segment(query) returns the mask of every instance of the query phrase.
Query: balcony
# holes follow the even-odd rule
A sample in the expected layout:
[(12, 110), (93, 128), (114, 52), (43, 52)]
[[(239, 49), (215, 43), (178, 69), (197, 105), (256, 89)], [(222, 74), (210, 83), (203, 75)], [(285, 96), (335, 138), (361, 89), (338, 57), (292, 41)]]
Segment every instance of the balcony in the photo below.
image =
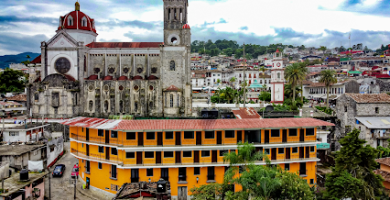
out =
[(119, 158), (116, 156), (110, 155), (109, 159), (106, 159), (106, 156), (101, 154), (90, 154), (88, 157), (85, 152), (79, 151), (73, 148), (72, 147), (71, 152), (72, 154), (83, 159), (87, 159), (91, 161), (101, 162), (105, 162), (113, 164), (123, 165), (123, 160)]

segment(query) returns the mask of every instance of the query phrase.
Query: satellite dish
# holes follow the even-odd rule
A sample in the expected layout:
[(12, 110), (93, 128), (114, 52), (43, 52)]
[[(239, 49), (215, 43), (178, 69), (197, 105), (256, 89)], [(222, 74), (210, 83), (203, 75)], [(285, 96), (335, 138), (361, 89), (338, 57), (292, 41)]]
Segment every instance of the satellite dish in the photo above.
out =
[(275, 108), (271, 105), (269, 105), (265, 107), (265, 111), (268, 112), (272, 112), (274, 109)]

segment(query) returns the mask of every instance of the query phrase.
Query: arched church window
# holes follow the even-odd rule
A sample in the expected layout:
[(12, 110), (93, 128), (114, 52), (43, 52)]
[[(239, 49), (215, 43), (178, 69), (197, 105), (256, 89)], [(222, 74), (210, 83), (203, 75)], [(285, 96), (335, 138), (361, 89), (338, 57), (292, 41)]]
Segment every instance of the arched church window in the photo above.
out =
[(108, 105), (109, 107), (107, 99), (104, 103), (104, 112), (106, 112), (107, 114), (108, 110)]
[(149, 109), (152, 110), (153, 108), (153, 102), (151, 102), (153, 101), (149, 102)]
[(177, 107), (180, 107), (180, 96), (181, 95), (177, 94)]
[(177, 10), (178, 9), (174, 8), (174, 20), (177, 20)]
[(35, 101), (39, 101), (39, 93), (35, 93), (34, 96)]
[(82, 27), (87, 27), (87, 20), (84, 16), (82, 19)]
[(76, 92), (74, 95), (74, 105), (77, 105), (78, 103), (78, 95)]
[(277, 78), (280, 79), (280, 73), (277, 73)]
[(122, 113), (123, 113), (123, 103), (122, 99), (119, 103), (119, 112)]
[(171, 71), (175, 71), (175, 61), (171, 60), (173, 61), (170, 61), (170, 69)]
[(68, 19), (68, 26), (73, 26), (73, 20), (72, 16), (69, 16)]
[(136, 100), (134, 103), (134, 109), (136, 113), (138, 109), (138, 102)]
[(170, 94), (170, 106), (172, 109), (173, 105), (173, 94)]
[(165, 107), (167, 107), (167, 94), (165, 94), (165, 102), (164, 100), (165, 104)]
[(93, 101), (89, 101), (89, 110), (92, 111), (93, 107)]

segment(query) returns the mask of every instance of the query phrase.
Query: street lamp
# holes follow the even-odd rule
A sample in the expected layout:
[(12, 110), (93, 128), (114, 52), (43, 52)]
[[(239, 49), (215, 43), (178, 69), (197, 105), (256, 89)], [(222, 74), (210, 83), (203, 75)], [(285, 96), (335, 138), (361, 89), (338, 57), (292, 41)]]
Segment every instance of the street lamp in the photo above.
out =
[(196, 177), (196, 180), (198, 184), (199, 178), (200, 177)]

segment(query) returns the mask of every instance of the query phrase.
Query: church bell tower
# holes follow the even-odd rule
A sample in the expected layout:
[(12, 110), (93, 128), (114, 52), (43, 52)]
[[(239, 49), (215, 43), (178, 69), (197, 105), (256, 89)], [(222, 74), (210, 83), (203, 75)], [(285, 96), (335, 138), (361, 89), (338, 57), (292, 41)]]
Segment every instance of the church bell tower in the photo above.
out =
[(182, 31), (187, 23), (188, 11), (188, 0), (164, 0), (164, 44), (171, 46), (186, 46), (191, 44), (191, 41), (187, 39)]
[(285, 82), (284, 75), (284, 69), (282, 52), (280, 52), (277, 48), (277, 51), (273, 54), (273, 58), (271, 72), (271, 103), (283, 103), (284, 99), (284, 86)]

